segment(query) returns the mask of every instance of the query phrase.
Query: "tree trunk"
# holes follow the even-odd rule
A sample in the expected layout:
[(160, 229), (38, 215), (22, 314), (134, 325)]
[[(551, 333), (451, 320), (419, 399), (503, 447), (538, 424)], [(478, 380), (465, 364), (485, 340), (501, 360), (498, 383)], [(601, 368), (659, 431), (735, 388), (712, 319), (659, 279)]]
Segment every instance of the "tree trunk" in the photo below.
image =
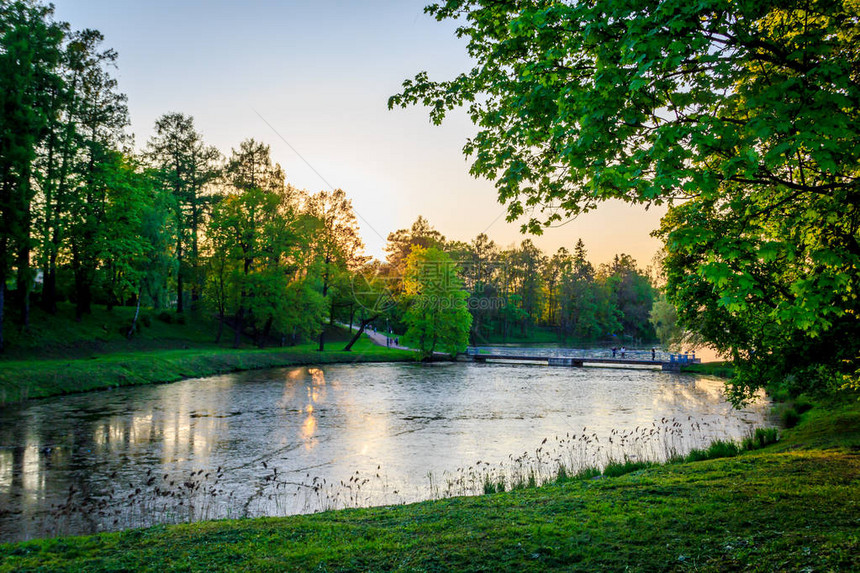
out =
[(20, 312), (19, 323), (23, 330), (29, 326), (30, 304), (30, 295), (31, 285), (29, 259), (30, 253), (29, 245), (23, 246), (19, 249), (18, 260), (17, 290), (19, 298)]
[(196, 310), (198, 306), (199, 296), (199, 285), (200, 281), (198, 261), (199, 252), (198, 239), (197, 235), (199, 222), (199, 213), (197, 193), (193, 191), (192, 206), (192, 226), (191, 230), (192, 236), (192, 274), (191, 297), (191, 307), (192, 311)]
[(56, 314), (57, 310), (56, 279), (56, 252), (51, 252), (47, 265), (43, 272), (43, 280), (42, 297), (41, 301), (43, 309), (50, 314)]
[(85, 275), (86, 271), (77, 248), (73, 249), (73, 257), (72, 264), (74, 275), (76, 299), (76, 320), (80, 322), (84, 314), (91, 314), (91, 291), (89, 283)]
[(378, 318), (379, 314), (367, 319), (361, 320), (360, 323), (359, 329), (343, 350), (348, 352), (351, 351), (353, 345), (358, 341), (365, 330), (366, 326)]
[(92, 310), (92, 295), (91, 286), (88, 279), (83, 276), (83, 270), (76, 278), (77, 303), (76, 318), (80, 321), (84, 314), (91, 314)]
[(30, 253), (31, 249), (30, 242), (31, 220), (30, 189), (30, 165), (28, 162), (26, 170), (24, 189), (21, 193), (21, 230), (20, 243), (18, 247), (18, 262), (17, 287), (18, 291), (20, 310), (19, 323), (23, 330), (29, 326), (30, 310), (30, 294), (32, 282), (30, 270)]
[(4, 349), (4, 333), (3, 328), (4, 322), (5, 300), (5, 295), (6, 279), (4, 270), (0, 268), (0, 353), (2, 353)]
[[(49, 138), (47, 148), (47, 166), (43, 188), (44, 198), (44, 208), (43, 239), (40, 265), (43, 273), (42, 290), (40, 305), (48, 312), (53, 313), (52, 308), (55, 304), (54, 299), (54, 291), (47, 293), (48, 268), (53, 250), (50, 245), (53, 226), (52, 218), (54, 195), (54, 171), (56, 135), (53, 124), (49, 127)], [(56, 92), (53, 92), (51, 110), (55, 110)]]
[(262, 349), (265, 345), (267, 340), (268, 340), (273, 322), (273, 317), (270, 316), (267, 320), (265, 324), (262, 332), (261, 339), (258, 345)]
[(244, 315), (245, 311), (244, 307), (240, 307), (236, 315), (235, 323), (234, 344), (234, 348), (239, 348), (241, 341), (241, 336), (243, 328), (244, 320)]
[(179, 267), (177, 277), (177, 307), (176, 311), (178, 315), (179, 314), (184, 312), (183, 299), (184, 294), (183, 289), (182, 266), (181, 260), (179, 260)]
[[(323, 283), (322, 296), (324, 300), (327, 296), (328, 286), (328, 282), (329, 278), (328, 269), (329, 260), (327, 257), (326, 261), (326, 270), (324, 274)], [(319, 336), (319, 346), (318, 350), (323, 353), (325, 345), (325, 328), (324, 326)], [(330, 319), (331, 317), (331, 309), (330, 311)]]
[(219, 323), (215, 341), (216, 343), (220, 343), (223, 331), (225, 316), (223, 309), (219, 313)]
[[(112, 264), (109, 265), (110, 273), (110, 285), (109, 292), (107, 293), (106, 310), (111, 313), (116, 303), (114, 294), (117, 277), (116, 276), (116, 270), (114, 269)], [(118, 302), (121, 304), (121, 301)]]
[(137, 298), (137, 302), (135, 314), (130, 328), (127, 334), (127, 339), (131, 339), (135, 331), (136, 325), (139, 315), (141, 303), (142, 287), (140, 287), (138, 291)]

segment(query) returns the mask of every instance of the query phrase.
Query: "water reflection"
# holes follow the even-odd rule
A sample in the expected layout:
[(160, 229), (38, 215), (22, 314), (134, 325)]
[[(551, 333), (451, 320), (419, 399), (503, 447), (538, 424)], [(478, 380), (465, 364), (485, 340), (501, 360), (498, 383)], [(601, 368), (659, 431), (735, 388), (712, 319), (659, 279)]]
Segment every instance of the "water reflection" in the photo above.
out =
[[(315, 405), (324, 403), (326, 398), (326, 384), (324, 371), (318, 368), (311, 368), (307, 370), (311, 380), (307, 380), (306, 395), (307, 393), (306, 405), (304, 409), (305, 417), (300, 427), (299, 436), (304, 444), (306, 450), (311, 451), (315, 445), (314, 436), (318, 425), (318, 421), (315, 415)], [(297, 374), (302, 371), (296, 370)]]
[[(479, 460), (502, 463), (525, 452), (533, 452), (545, 437), (568, 456), (619, 455), (622, 440), (574, 455), (565, 436), (598, 435), (632, 435), (664, 418), (684, 422), (685, 436), (662, 436), (685, 448), (714, 437), (742, 438), (751, 426), (765, 422), (766, 410), (763, 404), (736, 413), (722, 399), (720, 381), (648, 371), (550, 368), (520, 365), (388, 365), (382, 364), (259, 371), (42, 401), (0, 412), (0, 542), (60, 532), (82, 532), (106, 526), (88, 519), (68, 520), (62, 530), (50, 527), (52, 507), (66, 503), (72, 490), (74, 501), (126, 498), (139, 489), (143, 495), (182, 494), (198, 518), (292, 512), (370, 503), (393, 503), (428, 498), (428, 475), (445, 480), (453, 493), (468, 491), (464, 471)], [(124, 510), (122, 525), (144, 525), (152, 512), (176, 513), (161, 497)], [(204, 504), (202, 491), (233, 493), (230, 503), (212, 494)], [(193, 492), (182, 488), (183, 483), (195, 484)]]

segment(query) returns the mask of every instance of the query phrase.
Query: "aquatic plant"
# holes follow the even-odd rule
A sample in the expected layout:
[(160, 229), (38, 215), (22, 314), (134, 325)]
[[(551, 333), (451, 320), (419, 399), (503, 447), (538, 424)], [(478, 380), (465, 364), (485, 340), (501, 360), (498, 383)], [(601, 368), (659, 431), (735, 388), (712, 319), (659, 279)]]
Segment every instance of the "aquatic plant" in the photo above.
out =
[(116, 473), (109, 476), (111, 485), (107, 491), (98, 493), (71, 486), (63, 502), (52, 507), (48, 515), (33, 516), (39, 523), (28, 532), (29, 537), (54, 536), (225, 518), (293, 515), (338, 509), (400, 504), (422, 500), (497, 493), (503, 491), (537, 487), (549, 483), (612, 477), (646, 469), (658, 463), (708, 459), (731, 456), (775, 442), (780, 435), (775, 428), (758, 428), (739, 443), (722, 439), (713, 440), (718, 431), (704, 421), (663, 419), (629, 429), (614, 429), (602, 437), (585, 427), (579, 432), (545, 437), (534, 450), (511, 455), (495, 464), (480, 459), (473, 464), (437, 475), (428, 470), (426, 487), (407, 492), (403, 484), (392, 484), (381, 466), (371, 473), (356, 471), (346, 478), (333, 481), (307, 473), (302, 477), (286, 473), (265, 461), (259, 461), (256, 476), (244, 495), (226, 484), (229, 470), (219, 467), (214, 470), (197, 469), (181, 474), (146, 472), (142, 484), (119, 483)]

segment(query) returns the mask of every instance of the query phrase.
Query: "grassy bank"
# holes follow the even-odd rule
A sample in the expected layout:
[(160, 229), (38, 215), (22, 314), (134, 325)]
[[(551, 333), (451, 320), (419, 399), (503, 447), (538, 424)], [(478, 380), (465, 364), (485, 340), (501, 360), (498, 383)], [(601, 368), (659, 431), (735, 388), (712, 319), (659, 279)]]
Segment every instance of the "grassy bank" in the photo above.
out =
[(687, 571), (764, 570), (860, 570), (860, 408), (855, 397), (841, 404), (806, 412), (800, 424), (775, 445), (733, 457), (652, 467), (617, 477), (561, 480), (553, 485), (475, 497), (449, 499), (404, 506), (341, 511), (287, 518), (208, 522), (0, 546), (0, 571), (99, 571), (144, 570), (150, 571), (399, 570), (543, 571), (550, 569), (577, 570)]
[(341, 351), (351, 334), (344, 329), (329, 328), (327, 332), (327, 351), (319, 353), (315, 343), (285, 347), (258, 349), (247, 341), (238, 349), (232, 348), (232, 332), (226, 328), (220, 344), (214, 342), (218, 322), (205, 313), (184, 313), (142, 311), (137, 331), (130, 340), (126, 337), (135, 309), (127, 307), (116, 307), (110, 311), (97, 306), (79, 321), (75, 320), (73, 305), (60, 304), (57, 315), (50, 315), (34, 307), (29, 328), (24, 331), (10, 329), (7, 349), (0, 357), (0, 405), (31, 399), (132, 385), (173, 382), (185, 378), (207, 376), (226, 372), (293, 365), (411, 360), (415, 357), (410, 353), (377, 346), (365, 338), (356, 343), (351, 352)]
[(699, 364), (691, 364), (682, 366), (682, 372), (706, 375), (728, 379), (734, 378), (734, 368), (727, 362), (719, 361), (707, 362)]
[(119, 352), (105, 354), (86, 359), (64, 360), (35, 360), (7, 361), (0, 363), (0, 404), (29, 399), (133, 385), (172, 382), (180, 379), (213, 375), (226, 372), (293, 365), (414, 360), (413, 353), (376, 346), (366, 338), (356, 343), (351, 352), (342, 352), (343, 343), (329, 345), (330, 350), (319, 352), (315, 343), (282, 348), (233, 350), (224, 348)]

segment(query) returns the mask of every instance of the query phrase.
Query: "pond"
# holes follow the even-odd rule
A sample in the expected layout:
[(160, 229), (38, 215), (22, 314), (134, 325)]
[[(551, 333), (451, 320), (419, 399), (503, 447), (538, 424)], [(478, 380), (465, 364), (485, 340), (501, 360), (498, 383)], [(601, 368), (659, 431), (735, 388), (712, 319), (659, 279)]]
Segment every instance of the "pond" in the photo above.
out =
[(561, 464), (569, 474), (613, 460), (661, 460), (719, 438), (741, 439), (756, 426), (768, 425), (768, 404), (762, 401), (738, 412), (723, 400), (721, 380), (649, 370), (601, 368), (556, 368), (536, 365), (491, 363), (487, 364), (373, 364), (286, 368), (233, 374), (43, 400), (0, 410), (0, 542), (47, 536), (84, 533), (198, 519), (303, 513), (333, 508), (401, 503), (452, 495), (470, 495), (554, 478)]

